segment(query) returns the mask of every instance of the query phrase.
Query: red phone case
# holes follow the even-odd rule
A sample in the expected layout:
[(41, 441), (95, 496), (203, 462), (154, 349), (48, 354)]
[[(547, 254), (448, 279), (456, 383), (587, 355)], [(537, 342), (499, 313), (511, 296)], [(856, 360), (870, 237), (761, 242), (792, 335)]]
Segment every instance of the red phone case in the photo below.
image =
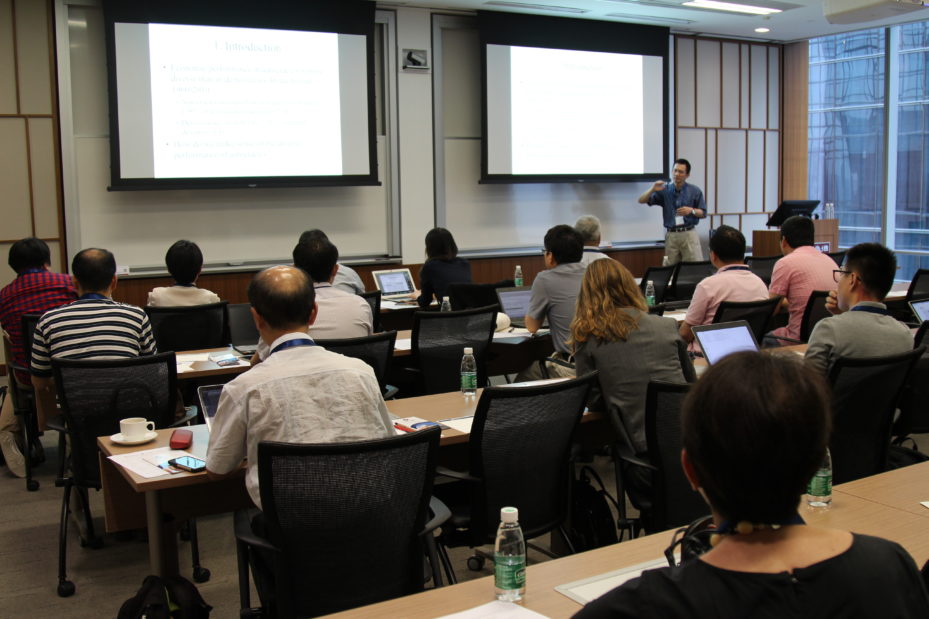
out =
[(171, 449), (186, 449), (190, 447), (192, 443), (192, 431), (185, 429), (175, 429), (171, 436), (169, 444)]

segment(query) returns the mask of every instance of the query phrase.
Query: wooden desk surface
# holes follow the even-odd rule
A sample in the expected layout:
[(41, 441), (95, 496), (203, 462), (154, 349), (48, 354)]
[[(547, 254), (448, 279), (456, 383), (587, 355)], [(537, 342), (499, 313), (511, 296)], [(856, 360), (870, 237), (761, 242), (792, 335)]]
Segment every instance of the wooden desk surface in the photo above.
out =
[(836, 492), (862, 498), (920, 516), (929, 519), (929, 508), (922, 505), (920, 501), (929, 501), (929, 462), (925, 462), (846, 483), (836, 487)]

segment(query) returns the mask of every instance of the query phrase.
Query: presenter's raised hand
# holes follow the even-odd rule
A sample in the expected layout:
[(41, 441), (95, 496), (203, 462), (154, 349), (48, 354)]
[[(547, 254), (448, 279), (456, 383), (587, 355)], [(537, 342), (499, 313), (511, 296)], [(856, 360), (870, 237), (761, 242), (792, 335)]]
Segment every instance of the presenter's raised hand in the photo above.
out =
[(829, 293), (825, 301), (825, 306), (827, 311), (834, 315), (840, 314), (842, 311), (838, 305), (837, 291), (832, 289)]
[(666, 184), (666, 182), (662, 180), (657, 180), (653, 185), (651, 189), (651, 191), (656, 192), (663, 190)]

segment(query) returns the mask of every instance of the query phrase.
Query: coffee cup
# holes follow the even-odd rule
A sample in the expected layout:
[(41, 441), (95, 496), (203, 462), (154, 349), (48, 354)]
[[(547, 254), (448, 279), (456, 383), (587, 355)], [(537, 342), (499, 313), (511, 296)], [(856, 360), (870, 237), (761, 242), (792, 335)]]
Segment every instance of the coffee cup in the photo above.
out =
[(154, 431), (155, 426), (154, 422), (148, 421), (142, 417), (123, 418), (120, 422), (120, 431), (125, 440), (135, 440), (144, 438), (148, 432)]

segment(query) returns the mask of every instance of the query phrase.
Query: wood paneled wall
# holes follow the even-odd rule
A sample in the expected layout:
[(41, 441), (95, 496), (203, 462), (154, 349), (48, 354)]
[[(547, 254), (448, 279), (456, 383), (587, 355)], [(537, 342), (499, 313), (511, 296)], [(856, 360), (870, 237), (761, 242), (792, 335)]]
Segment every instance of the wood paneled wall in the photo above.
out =
[(808, 96), (809, 74), (809, 42), (803, 41), (786, 45), (784, 49), (783, 93), (783, 156), (782, 193), (784, 199), (808, 199), (808, 181)]

